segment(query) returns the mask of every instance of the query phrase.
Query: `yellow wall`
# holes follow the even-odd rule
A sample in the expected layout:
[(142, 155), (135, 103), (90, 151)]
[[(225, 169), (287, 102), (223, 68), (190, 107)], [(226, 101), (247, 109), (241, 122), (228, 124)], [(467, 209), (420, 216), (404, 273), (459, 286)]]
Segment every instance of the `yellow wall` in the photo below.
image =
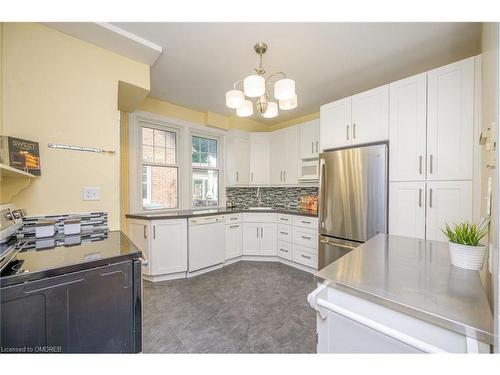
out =
[(272, 125), (271, 126), (269, 131), (273, 131), (292, 126), (305, 122), (320, 118), (320, 112), (316, 112), (314, 113), (299, 117), (288, 120)]
[[(109, 212), (110, 229), (119, 229), (119, 115), (117, 109), (119, 80), (150, 90), (149, 66), (131, 60), (41, 25), (30, 23), (5, 23), (3, 30), (3, 94), (4, 134), (39, 142), (42, 170), (42, 176), (35, 179), (27, 188), (13, 199), (18, 207), (25, 207), (30, 215), (103, 210)], [(104, 148), (118, 151), (113, 155), (49, 149), (47, 143), (59, 143)], [(84, 186), (99, 186), (101, 190), (101, 201), (82, 201), (82, 190)]]

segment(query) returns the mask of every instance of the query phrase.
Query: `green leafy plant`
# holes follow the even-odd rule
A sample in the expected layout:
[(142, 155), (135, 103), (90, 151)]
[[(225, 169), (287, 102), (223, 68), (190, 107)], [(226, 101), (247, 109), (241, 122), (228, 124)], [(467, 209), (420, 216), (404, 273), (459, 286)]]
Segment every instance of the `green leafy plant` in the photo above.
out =
[(441, 230), (449, 240), (450, 242), (469, 246), (480, 246), (479, 241), (488, 233), (488, 229), (489, 217), (485, 217), (479, 225), (472, 223), (467, 222), (458, 224), (453, 224), (451, 228), (448, 224), (445, 224), (445, 228)]

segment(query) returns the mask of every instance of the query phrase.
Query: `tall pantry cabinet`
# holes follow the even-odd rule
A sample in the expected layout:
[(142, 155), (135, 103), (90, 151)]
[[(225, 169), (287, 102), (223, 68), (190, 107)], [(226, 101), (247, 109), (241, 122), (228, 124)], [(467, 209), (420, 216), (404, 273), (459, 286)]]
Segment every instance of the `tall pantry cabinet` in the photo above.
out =
[(473, 57), (389, 84), (389, 145), (390, 149), (389, 230), (391, 234), (438, 240), (446, 239), (440, 229), (446, 224), (472, 220), (474, 145), (474, 107), (475, 64), (480, 64), (480, 57)]

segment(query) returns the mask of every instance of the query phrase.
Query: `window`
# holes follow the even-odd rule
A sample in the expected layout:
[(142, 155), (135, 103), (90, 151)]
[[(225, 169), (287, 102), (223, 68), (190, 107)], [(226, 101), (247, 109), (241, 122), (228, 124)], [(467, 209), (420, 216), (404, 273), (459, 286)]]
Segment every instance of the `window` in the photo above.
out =
[(162, 130), (146, 126), (141, 126), (142, 184), (142, 203), (143, 209), (170, 209), (178, 207), (178, 173), (177, 150), (177, 134), (175, 130)]
[(219, 171), (218, 148), (218, 141), (215, 139), (192, 135), (192, 189), (193, 199), (192, 204), (193, 208), (211, 206), (218, 206), (219, 202)]

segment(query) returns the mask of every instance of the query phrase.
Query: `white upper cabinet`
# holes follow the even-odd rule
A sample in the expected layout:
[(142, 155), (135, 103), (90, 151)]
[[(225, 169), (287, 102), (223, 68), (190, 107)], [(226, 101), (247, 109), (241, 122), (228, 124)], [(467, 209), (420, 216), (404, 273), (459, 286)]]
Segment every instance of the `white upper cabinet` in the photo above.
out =
[(227, 185), (229, 186), (248, 185), (250, 181), (250, 141), (248, 138), (237, 136), (228, 136), (226, 144), (226, 177)]
[(389, 97), (389, 85), (385, 85), (321, 106), (320, 111), (320, 134), (321, 150), (346, 146), (386, 140), (388, 139)]
[(319, 158), (319, 141), (320, 137), (319, 130), (319, 118), (302, 124), (299, 127), (300, 160)]
[(250, 184), (255, 185), (262, 185), (269, 184), (269, 133), (250, 133)]
[(427, 133), (427, 180), (447, 180), (472, 179), (473, 163), (474, 85), (474, 57), (472, 57), (428, 72)]
[(390, 182), (389, 187), (389, 233), (393, 235), (397, 235), (425, 239), (425, 208), (426, 204), (425, 199), (426, 187), (425, 182), (415, 181), (410, 182)]
[(473, 217), (472, 206), (472, 181), (427, 181), (427, 204), (426, 239), (433, 240), (446, 241), (446, 238), (441, 231), (447, 222), (449, 225), (466, 221), (471, 221)]
[(389, 85), (385, 85), (352, 96), (352, 121), (351, 136), (353, 144), (360, 144), (378, 141), (388, 140), (389, 93)]
[(320, 107), (320, 146), (321, 151), (332, 148), (346, 146), (351, 144), (351, 96), (331, 103), (326, 104)]
[(423, 73), (390, 84), (389, 136), (390, 158), (390, 170), (389, 177), (391, 181), (414, 181), (425, 180), (426, 146), (427, 73)]
[(295, 126), (276, 131), (271, 133), (270, 138), (270, 183), (274, 185), (298, 184), (299, 153), (299, 126)]

